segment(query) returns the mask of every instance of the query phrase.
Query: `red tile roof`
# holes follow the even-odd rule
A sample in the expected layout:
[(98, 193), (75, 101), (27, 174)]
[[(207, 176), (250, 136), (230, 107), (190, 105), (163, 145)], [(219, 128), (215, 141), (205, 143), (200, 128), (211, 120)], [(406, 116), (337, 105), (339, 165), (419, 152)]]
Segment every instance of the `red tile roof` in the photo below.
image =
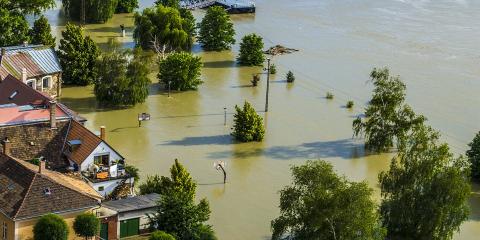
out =
[[(51, 98), (32, 88), (17, 79), (11, 75), (7, 75), (4, 80), (0, 80), (0, 105), (3, 104), (15, 103), (17, 105), (25, 105), (30, 104), (35, 102), (37, 103), (41, 103), (45, 104), (49, 102)], [(17, 92), (13, 98), (9, 98), (16, 92)]]
[(80, 166), (83, 162), (95, 149), (102, 141), (99, 137), (86, 128), (81, 124), (76, 121), (72, 121), (67, 137), (67, 141), (76, 140), (81, 140), (81, 144), (71, 153), (67, 154), (69, 158)]

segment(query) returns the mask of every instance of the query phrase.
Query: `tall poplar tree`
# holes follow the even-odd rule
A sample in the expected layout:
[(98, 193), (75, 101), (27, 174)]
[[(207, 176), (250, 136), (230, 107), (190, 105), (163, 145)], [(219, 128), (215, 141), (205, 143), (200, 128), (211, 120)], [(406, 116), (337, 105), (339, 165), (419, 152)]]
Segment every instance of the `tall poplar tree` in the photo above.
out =
[(52, 36), (51, 31), (51, 27), (49, 23), (47, 18), (46, 18), (42, 15), (40, 18), (35, 21), (33, 27), (30, 32), (31, 39), (31, 43), (34, 44), (40, 44), (54, 48), (55, 46), (55, 37)]

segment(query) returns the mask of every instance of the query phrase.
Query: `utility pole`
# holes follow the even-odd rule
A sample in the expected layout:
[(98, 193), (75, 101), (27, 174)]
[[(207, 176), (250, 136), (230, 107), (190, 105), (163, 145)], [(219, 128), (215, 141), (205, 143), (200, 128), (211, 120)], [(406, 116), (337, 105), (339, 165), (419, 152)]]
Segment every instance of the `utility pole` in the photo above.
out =
[(269, 93), (270, 71), (270, 60), (272, 59), (268, 58), (267, 59), (267, 80), (266, 97), (265, 108), (265, 112), (268, 112)]
[(227, 109), (228, 108), (224, 107), (224, 126), (228, 125), (227, 124)]
[(171, 86), (171, 81), (169, 81), (168, 84), (168, 98), (170, 98)]

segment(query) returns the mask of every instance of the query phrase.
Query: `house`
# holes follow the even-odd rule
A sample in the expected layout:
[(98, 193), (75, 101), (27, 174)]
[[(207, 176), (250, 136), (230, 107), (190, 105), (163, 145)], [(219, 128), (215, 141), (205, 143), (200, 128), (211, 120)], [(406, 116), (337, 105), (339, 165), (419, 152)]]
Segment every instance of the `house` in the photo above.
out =
[(102, 128), (101, 136), (96, 135), (83, 126), (85, 120), (62, 104), (45, 94), (31, 88), (11, 75), (7, 75), (0, 84), (0, 139), (8, 138), (12, 145), (11, 150), (11, 156), (20, 160), (29, 161), (36, 159), (40, 159), (44, 161), (48, 169), (64, 172), (73, 172), (83, 179), (102, 196), (107, 196), (120, 186), (132, 186), (134, 179), (124, 170), (125, 159), (105, 141), (105, 128)]
[(3, 47), (0, 53), (0, 81), (11, 75), (24, 83), (28, 86), (43, 93), (44, 93), (53, 98), (59, 97), (61, 94), (62, 76), (62, 69), (56, 54), (53, 48), (42, 46), (44, 45), (25, 45), (21, 46)]
[(102, 197), (87, 184), (80, 179), (73, 178), (57, 172), (46, 169), (43, 161), (39, 162), (38, 166), (32, 164), (25, 161), (14, 158), (9, 154), (12, 146), (8, 139), (3, 139), (2, 153), (0, 153), (0, 236), (2, 240), (14, 240), (33, 239), (33, 227), (41, 216), (49, 213), (53, 213), (62, 217), (67, 223), (70, 229), (68, 239), (77, 239), (74, 231), (72, 227), (75, 217), (80, 214), (86, 212), (91, 212), (95, 209), (98, 209)]
[(101, 221), (101, 229), (100, 236), (102, 239), (115, 240), (121, 238), (137, 235), (149, 231), (150, 223), (148, 216), (150, 214), (154, 214), (157, 210), (158, 202), (160, 199), (160, 195), (155, 193), (151, 194), (143, 195), (117, 200), (103, 202), (101, 208), (95, 210), (97, 216)]

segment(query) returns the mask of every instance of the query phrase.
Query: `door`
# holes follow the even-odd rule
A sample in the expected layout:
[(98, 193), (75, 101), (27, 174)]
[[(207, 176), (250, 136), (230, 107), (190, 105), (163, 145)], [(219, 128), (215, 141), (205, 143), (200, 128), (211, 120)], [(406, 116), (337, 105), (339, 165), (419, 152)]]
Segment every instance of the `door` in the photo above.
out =
[(108, 223), (102, 223), (101, 225), (100, 234), (101, 240), (108, 240)]
[(133, 218), (135, 219), (122, 220), (120, 224), (120, 236), (121, 238), (138, 235), (139, 233), (139, 218)]

